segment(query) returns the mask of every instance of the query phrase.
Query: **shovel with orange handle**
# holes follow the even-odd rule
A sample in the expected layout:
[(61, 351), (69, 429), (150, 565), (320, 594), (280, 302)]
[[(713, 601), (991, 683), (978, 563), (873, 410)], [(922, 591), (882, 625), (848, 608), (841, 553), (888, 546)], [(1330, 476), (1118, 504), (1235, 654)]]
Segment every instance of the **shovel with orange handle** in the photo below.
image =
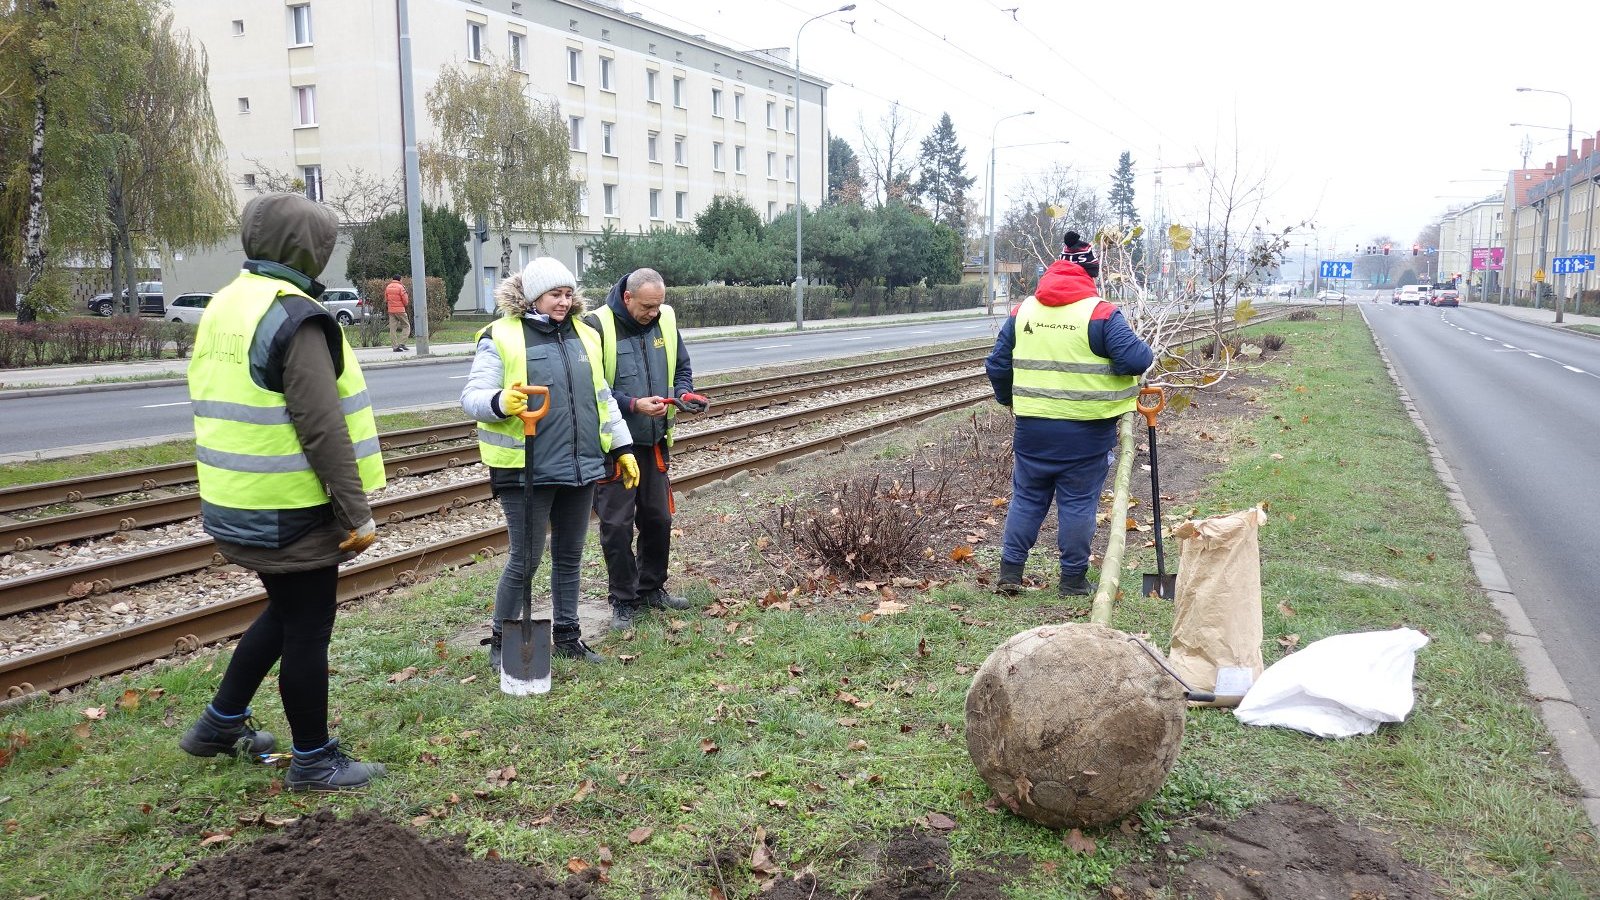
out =
[(1158, 414), (1166, 407), (1164, 391), (1160, 387), (1146, 386), (1140, 389), (1137, 400), (1137, 408), (1147, 421), (1152, 489), (1153, 528), (1154, 532), (1157, 566), (1157, 574), (1144, 573), (1141, 593), (1146, 596), (1153, 595), (1170, 601), (1175, 595), (1175, 573), (1167, 574), (1164, 563), (1164, 551), (1162, 535), (1163, 525), (1161, 516), (1156, 427)]
[[(502, 662), (500, 675), (502, 692), (513, 695), (523, 695), (549, 692), (551, 685), (552, 620), (548, 618), (533, 619), (532, 578), (528, 577), (525, 591), (523, 615), (521, 621), (509, 620), (502, 623)], [(532, 463), (534, 456), (530, 439), (536, 434), (537, 424), (548, 412), (550, 405), (549, 390), (547, 386), (514, 384), (510, 388), (529, 398), (536, 396), (543, 398), (537, 408), (532, 407), (519, 414), (524, 426), (524, 560), (535, 560), (531, 524), (533, 516)]]

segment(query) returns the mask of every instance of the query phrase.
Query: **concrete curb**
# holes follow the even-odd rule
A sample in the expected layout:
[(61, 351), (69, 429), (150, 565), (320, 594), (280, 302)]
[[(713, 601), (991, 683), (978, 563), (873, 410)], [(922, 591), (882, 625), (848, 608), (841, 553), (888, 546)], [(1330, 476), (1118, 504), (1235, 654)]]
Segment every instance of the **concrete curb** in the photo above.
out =
[(1582, 801), (1592, 827), (1600, 832), (1600, 745), (1572, 699), (1571, 692), (1544, 647), (1538, 633), (1510, 586), (1488, 539), (1473, 514), (1418, 409), (1400, 381), (1398, 374), (1363, 310), (1362, 317), (1406, 411), (1426, 442), (1434, 468), (1462, 519), (1462, 528), (1469, 545), (1469, 558), (1479, 582), (1506, 623), (1506, 643), (1511, 646), (1524, 670), (1529, 697), (1538, 705), (1540, 715), (1563, 762), (1583, 792)]

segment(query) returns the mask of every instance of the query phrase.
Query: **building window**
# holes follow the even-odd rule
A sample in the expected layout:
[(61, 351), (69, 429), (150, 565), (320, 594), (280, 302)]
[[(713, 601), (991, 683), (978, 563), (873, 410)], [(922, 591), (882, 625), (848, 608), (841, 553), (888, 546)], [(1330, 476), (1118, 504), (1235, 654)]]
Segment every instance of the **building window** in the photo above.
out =
[(651, 102), (659, 102), (658, 88), (659, 74), (656, 70), (646, 70), (646, 99)]
[(607, 184), (603, 186), (603, 207), (604, 215), (609, 216), (617, 216), (617, 185), (611, 184)]
[(769, 100), (766, 104), (766, 127), (772, 129), (776, 129), (776, 103)]
[(659, 132), (648, 132), (647, 141), (647, 157), (650, 162), (659, 162)]
[(613, 59), (609, 57), (600, 57), (600, 89), (607, 91), (614, 91), (612, 75), (614, 63)]
[(232, 21), (233, 34), (236, 36), (241, 36), (245, 34), (245, 24), (243, 19), (236, 19)]
[(745, 152), (746, 148), (742, 145), (736, 145), (735, 149), (734, 162), (735, 172), (741, 174), (745, 172)]
[(675, 215), (678, 220), (687, 220), (688, 205), (687, 192), (680, 191), (675, 193)]
[(684, 89), (684, 83), (685, 79), (682, 77), (673, 77), (673, 106), (680, 108), (685, 108)]
[(256, 174), (252, 173), (243, 174), (242, 182), (244, 187), (251, 189), (255, 189), (257, 183), (256, 178)]
[(289, 7), (291, 46), (304, 46), (312, 44), (312, 34), (311, 9), (309, 4), (302, 4)]
[(315, 86), (303, 86), (295, 88), (295, 114), (297, 127), (308, 127), (317, 125), (315, 110)]
[(613, 136), (615, 123), (607, 122), (602, 122), (602, 154), (608, 156), (616, 156), (613, 141)]
[(526, 267), (529, 262), (534, 258), (534, 248), (532, 244), (519, 244), (518, 265), (520, 269)]
[(567, 48), (568, 78), (569, 83), (582, 84), (582, 55), (581, 50), (574, 48)]
[(477, 22), (467, 22), (467, 59), (474, 61), (482, 61), (482, 44), (484, 29), (484, 25)]
[(794, 133), (794, 108), (786, 106), (784, 112), (785, 132)]
[(587, 184), (579, 186), (578, 199), (578, 214), (582, 216), (589, 216), (589, 202)]
[(721, 171), (725, 169), (724, 146), (723, 142), (713, 142), (713, 148), (712, 161), (714, 170)]
[(789, 181), (794, 181), (794, 173), (795, 157), (791, 155), (785, 155), (785, 179)]
[(777, 214), (777, 204), (774, 200), (767, 203), (767, 221), (770, 222), (776, 218)]
[(649, 215), (651, 219), (658, 220), (661, 218), (660, 209), (661, 189), (651, 189), (649, 192)]
[(250, 101), (248, 97), (238, 97), (237, 102), (238, 114), (249, 114), (251, 110)]
[(776, 178), (776, 152), (768, 152), (766, 155), (766, 160), (767, 178)]
[(686, 138), (680, 134), (674, 137), (674, 163), (681, 166), (686, 165)]
[(583, 117), (577, 116), (569, 116), (569, 148), (578, 151), (582, 151), (585, 149), (583, 139)]
[(744, 94), (740, 93), (735, 93), (734, 98), (734, 118), (738, 121), (743, 122), (745, 118), (744, 107)]
[(525, 36), (517, 33), (511, 33), (508, 37), (508, 58), (511, 68), (517, 71), (525, 71), (524, 50)]
[(320, 165), (302, 166), (302, 179), (304, 183), (305, 196), (309, 199), (318, 202), (323, 201), (323, 186), (322, 173)]
[(575, 251), (575, 263), (574, 274), (581, 279), (586, 269), (587, 261), (587, 253), (585, 247), (577, 247)]
[(722, 106), (722, 101), (723, 93), (721, 89), (713, 88), (711, 91), (711, 114), (715, 117), (722, 117), (723, 113)]

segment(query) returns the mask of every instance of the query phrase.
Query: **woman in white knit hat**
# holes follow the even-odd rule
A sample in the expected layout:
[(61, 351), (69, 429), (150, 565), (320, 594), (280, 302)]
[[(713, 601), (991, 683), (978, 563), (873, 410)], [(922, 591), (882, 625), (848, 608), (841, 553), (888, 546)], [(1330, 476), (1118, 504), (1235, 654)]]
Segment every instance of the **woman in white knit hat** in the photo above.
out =
[[(539, 257), (500, 284), (494, 294), (501, 317), (479, 332), (474, 362), (460, 401), (464, 411), (478, 422), (480, 452), (491, 473), (491, 485), (507, 517), (510, 553), (496, 591), (490, 648), (491, 666), (500, 671), (502, 622), (520, 618), (527, 585), (539, 563), (548, 527), (552, 560), (553, 654), (595, 662), (602, 661), (582, 640), (577, 613), (579, 574), (590, 519), (594, 484), (608, 473), (607, 454), (611, 447), (628, 447), (633, 442), (604, 378), (597, 333), (580, 321), (584, 306), (571, 271), (555, 258)], [(527, 439), (519, 414), (528, 410), (529, 399), (514, 386), (542, 386), (548, 390), (548, 410)], [(624, 479), (638, 480), (637, 464), (630, 453), (617, 460)], [(543, 400), (533, 398), (535, 412)]]

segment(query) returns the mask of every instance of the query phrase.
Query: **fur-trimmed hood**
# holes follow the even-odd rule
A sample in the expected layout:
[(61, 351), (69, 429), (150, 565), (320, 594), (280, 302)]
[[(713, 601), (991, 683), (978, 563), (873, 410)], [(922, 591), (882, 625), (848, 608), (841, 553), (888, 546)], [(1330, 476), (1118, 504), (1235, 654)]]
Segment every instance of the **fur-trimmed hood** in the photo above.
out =
[[(535, 309), (533, 302), (524, 296), (522, 288), (522, 277), (520, 271), (501, 281), (495, 290), (494, 295), (497, 310), (501, 315), (519, 318)], [(572, 304), (567, 317), (569, 321), (581, 319), (586, 312), (586, 302), (580, 293), (575, 293)]]

